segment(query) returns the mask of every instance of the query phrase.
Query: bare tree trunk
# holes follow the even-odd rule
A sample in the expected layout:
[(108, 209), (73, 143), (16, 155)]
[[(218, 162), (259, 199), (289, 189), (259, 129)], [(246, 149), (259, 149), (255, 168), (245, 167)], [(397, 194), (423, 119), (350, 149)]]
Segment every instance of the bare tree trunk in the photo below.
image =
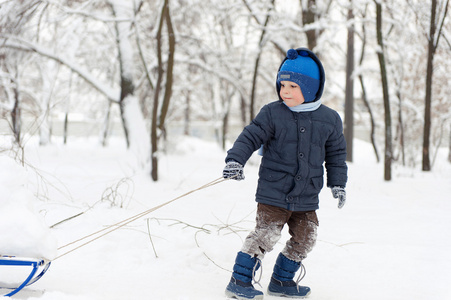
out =
[(169, 51), (167, 63), (165, 91), (162, 105), (160, 115), (159, 123), (158, 128), (163, 132), (165, 132), (165, 121), (169, 107), (171, 97), (172, 93), (173, 77), (174, 57), (175, 53), (175, 35), (170, 14), (170, 9), (168, 1), (166, 3), (166, 8), (164, 16), (166, 23), (168, 36), (169, 46)]
[(422, 163), (422, 171), (430, 171), (431, 169), (430, 159), (429, 152), (430, 142), (431, 120), (432, 80), (433, 74), (433, 61), (435, 50), (434, 40), (436, 28), (435, 20), (436, 12), (437, 0), (432, 0), (431, 5), (430, 30), (428, 40), (428, 53), (427, 60), (426, 83), (425, 106), (424, 123), (423, 140)]
[[(15, 83), (13, 86), (13, 92), (9, 94), (6, 88), (5, 92), (7, 93), (7, 98), (11, 98), (11, 94), (13, 94), (13, 103), (14, 101), (13, 107), (10, 113), (11, 117), (12, 126), (12, 130), (14, 137), (15, 142), (19, 145), (21, 140), (21, 118), (20, 101), (19, 82), (17, 66), (16, 65), (15, 78), (16, 79), (10, 79)], [(7, 67), (4, 68), (6, 68), (6, 72), (8, 72)]]
[(353, 159), (353, 144), (354, 122), (353, 114), (354, 112), (354, 81), (353, 77), (354, 67), (354, 23), (353, 7), (352, 0), (349, 0), (348, 18), (348, 22), (352, 22), (351, 23), (348, 28), (347, 46), (346, 69), (346, 77), (345, 100), (345, 106), (344, 135), (346, 140), (347, 146), (347, 156), (346, 160), (352, 163)]
[(162, 52), (162, 34), (163, 24), (165, 16), (165, 11), (167, 7), (168, 0), (165, 0), (162, 10), (158, 29), (156, 37), (157, 45), (157, 58), (158, 62), (157, 73), (158, 73), (157, 78), (154, 97), (152, 113), (151, 130), (151, 176), (154, 181), (158, 181), (158, 159), (157, 155), (158, 149), (158, 134), (157, 136), (158, 119), (159, 95), (161, 87), (162, 79), (164, 71), (163, 69)]
[(63, 142), (66, 146), (67, 142), (68, 134), (68, 113), (66, 110), (64, 118), (63, 135)]
[(375, 137), (375, 131), (376, 127), (373, 113), (368, 100), (367, 97), (366, 89), (364, 83), (363, 76), (359, 74), (359, 79), (362, 91), (362, 99), (366, 108), (367, 108), (368, 112), (370, 116), (371, 127), (370, 134), (370, 138), (376, 158), (377, 162), (381, 161), (380, 160)]
[(223, 123), (222, 130), (222, 144), (221, 142), (222, 149), (226, 150), (226, 143), (228, 131), (228, 126), (229, 116), (230, 114), (228, 109), (224, 114), (222, 122)]
[(191, 111), (190, 113), (191, 106), (190, 108), (191, 96), (191, 92), (189, 91), (187, 91), (185, 106), (184, 119), (184, 135), (188, 136), (190, 133), (190, 117)]
[[(430, 30), (428, 40), (428, 52), (427, 61), (426, 82), (425, 105), (424, 127), (423, 138), (423, 152), (422, 171), (431, 171), (430, 152), (430, 142), (431, 120), (432, 85), (433, 71), (433, 61), (435, 53), (439, 43), (443, 26), (444, 25), (448, 9), (449, 0), (444, 4), (444, 11), (441, 19), (436, 22), (437, 0), (432, 0), (431, 5)], [(436, 32), (438, 26), (438, 32)]]
[(397, 126), (398, 131), (399, 141), (401, 149), (401, 153), (402, 165), (405, 166), (405, 150), (404, 131), (403, 117), (402, 110), (402, 99), (401, 94), (399, 89), (397, 92), (397, 96), (399, 100), (398, 119), (398, 128)]
[[(255, 104), (255, 98), (256, 86), (258, 71), (261, 53), (262, 49), (260, 48), (259, 47), (259, 52), (256, 59), (254, 69), (252, 85), (250, 101), (249, 108), (249, 117), (251, 121), (255, 116), (254, 108)], [(263, 38), (263, 33), (261, 37)]]
[[(158, 74), (154, 97), (151, 128), (151, 159), (152, 165), (151, 176), (154, 181), (158, 181), (158, 143), (159, 137), (157, 131), (157, 129), (161, 130), (164, 134), (165, 126), (165, 120), (168, 110), (172, 92), (174, 59), (175, 49), (175, 36), (170, 15), (169, 4), (169, 0), (165, 0), (163, 6), (156, 38), (157, 42)], [(157, 120), (158, 116), (159, 102), (159, 94), (162, 82), (163, 72), (164, 74), (162, 55), (162, 33), (164, 21), (165, 19), (168, 33), (169, 47), (168, 63), (167, 63), (165, 91), (159, 120)]]
[(70, 105), (72, 92), (72, 71), (71, 74), (69, 77), (69, 88), (68, 86), (69, 91), (66, 99), (65, 106), (65, 113), (64, 122), (63, 137), (64, 142), (65, 146), (67, 144), (68, 134), (68, 118), (70, 109)]
[[(133, 95), (134, 91), (134, 86), (132, 81), (130, 78), (123, 76), (122, 69), (122, 63), (121, 66), (121, 91), (119, 104), (122, 123), (125, 137), (127, 146), (128, 149), (130, 146), (130, 141), (129, 130), (127, 124), (127, 120), (125, 114), (126, 103), (125, 101), (129, 95)], [(119, 51), (119, 55), (121, 55), (120, 50)]]
[(107, 141), (109, 129), (110, 122), (111, 110), (112, 102), (110, 101), (108, 101), (107, 112), (106, 110), (105, 118), (103, 123), (102, 134), (101, 138), (102, 146), (106, 146), (107, 145)]
[(389, 96), (388, 83), (387, 76), (384, 53), (384, 46), (382, 32), (382, 8), (381, 3), (375, 0), (376, 8), (376, 22), (377, 40), (379, 47), (377, 54), (379, 62), (380, 67), (382, 84), (384, 104), (385, 124), (385, 140), (384, 163), (384, 180), (389, 181), (391, 180), (391, 166), (393, 154), (392, 151), (392, 143), (391, 122), (391, 118)]
[[(21, 119), (20, 98), (18, 68), (17, 64), (13, 67), (17, 70), (15, 70), (15, 74), (12, 74), (9, 69), (5, 62), (6, 55), (0, 55), (0, 59), (1, 67), (0, 71), (10, 75), (1, 78), (0, 86), (1, 86), (9, 105), (5, 106), (5, 108), (8, 107), (7, 110), (10, 110), (9, 114), (11, 118), (11, 122), (10, 127), (14, 137), (14, 141), (20, 146), (21, 134)], [(0, 111), (2, 107), (0, 104)]]
[[(315, 21), (316, 11), (315, 13), (316, 5), (316, 0), (308, 0), (307, 3), (307, 8), (303, 8), (302, 11), (302, 22), (304, 26), (306, 25), (313, 24)], [(313, 51), (317, 44), (317, 39), (318, 35), (317, 33), (317, 29), (310, 29), (305, 32), (307, 39), (308, 48)], [(303, 0), (300, 0), (301, 8), (302, 6)]]
[(266, 33), (266, 29), (269, 21), (270, 19), (270, 13), (274, 6), (274, 0), (271, 0), (271, 6), (268, 7), (268, 11), (267, 11), (265, 23), (264, 23), (260, 38), (257, 57), (255, 63), (252, 85), (250, 104), (250, 120), (252, 120), (255, 116), (254, 108), (256, 93), (257, 81), (260, 58), (263, 50), (264, 44), (264, 38)]
[[(371, 107), (367, 98), (367, 95), (363, 77), (364, 76), (360, 73), (358, 77), (359, 77), (360, 84), (362, 92), (362, 99), (366, 108), (367, 108), (370, 118), (371, 125), (370, 138), (376, 158), (377, 162), (381, 161), (380, 160), (378, 151), (375, 138), (375, 131), (376, 127), (373, 113)], [(365, 26), (366, 25), (362, 24), (362, 45), (360, 57), (359, 62), (359, 66), (361, 66), (363, 62), (365, 53), (366, 43), (366, 31)], [(368, 7), (365, 7), (363, 18), (367, 17), (366, 16), (366, 8)]]
[(241, 119), (243, 127), (247, 125), (246, 112), (246, 107), (247, 107), (245, 98), (242, 95), (240, 98), (241, 115)]
[(16, 80), (16, 85), (14, 88), (14, 104), (13, 108), (11, 112), (12, 125), (13, 129), (14, 139), (17, 144), (20, 144), (21, 136), (21, 119), (20, 102), (19, 89), (17, 85), (17, 81)]

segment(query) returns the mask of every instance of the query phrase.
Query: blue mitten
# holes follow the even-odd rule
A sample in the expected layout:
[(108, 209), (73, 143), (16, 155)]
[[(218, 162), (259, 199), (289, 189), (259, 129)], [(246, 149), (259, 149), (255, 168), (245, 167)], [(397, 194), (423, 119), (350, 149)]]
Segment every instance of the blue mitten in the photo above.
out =
[(341, 209), (344, 205), (346, 201), (346, 192), (344, 187), (336, 186), (332, 187), (331, 186), (331, 190), (334, 198), (338, 198), (339, 199), (338, 208)]
[(225, 167), (223, 171), (223, 177), (227, 179), (242, 180), (245, 178), (243, 170), (243, 165), (235, 161), (231, 160), (227, 162)]

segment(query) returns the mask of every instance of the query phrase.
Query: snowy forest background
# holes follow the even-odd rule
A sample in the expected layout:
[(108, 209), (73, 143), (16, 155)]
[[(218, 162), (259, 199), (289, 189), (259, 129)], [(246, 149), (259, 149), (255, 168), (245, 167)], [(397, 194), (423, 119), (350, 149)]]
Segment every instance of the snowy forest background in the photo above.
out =
[[(0, 0), (0, 255), (45, 258), (53, 263), (43, 278), (12, 297), (18, 299), (38, 300), (159, 299), (224, 299), (224, 288), (229, 280), (236, 252), (255, 223), (255, 193), (260, 156), (254, 155), (245, 166), (246, 181), (225, 181), (163, 207), (159, 206), (222, 175), (226, 150), (264, 104), (276, 100), (275, 83), (277, 69), (289, 48), (307, 47), (319, 54), (326, 71), (326, 87), (321, 101), (341, 113), (348, 145), (349, 176), (346, 206), (340, 210), (327, 187), (320, 192), (318, 243), (305, 262), (308, 273), (302, 283), (312, 287), (312, 300), (450, 299), (451, 241), (448, 237), (451, 185), (451, 105), (450, 101), (451, 27), (449, 20), (449, 0), (78, 0)], [(134, 215), (143, 217), (81, 248), (64, 247), (100, 229), (110, 228)], [(0, 298), (29, 275), (25, 270), (4, 267), (0, 269)], [(278, 250), (265, 256), (261, 288), (266, 289)], [(281, 249), (289, 234), (285, 228), (276, 249)], [(277, 299), (266, 294), (264, 299)]]
[(1, 133), (14, 137), (19, 152), (29, 136), (38, 135), (42, 146), (51, 143), (53, 135), (64, 136), (64, 143), (70, 143), (71, 136), (97, 135), (106, 147), (110, 135), (120, 135), (144, 167), (149, 167), (152, 178), (158, 181), (158, 157), (172, 135), (179, 133), (217, 140), (224, 148), (227, 140), (233, 140), (264, 104), (277, 99), (274, 86), (277, 69), (288, 48), (307, 47), (318, 53), (326, 69), (326, 86), (323, 102), (341, 113), (345, 122), (345, 132), (352, 158), (352, 135), (373, 142), (375, 154), (379, 159), (416, 168), (431, 169), (435, 163), (436, 150), (451, 143), (450, 101), (451, 27), (447, 13), (449, 0), (422, 1), (418, 0), (395, 1), (345, 0), (252, 1), (248, 0), (164, 0), (156, 1), (130, 0), (48, 1), (26, 0), (1, 0), (0, 5), (0, 95)]

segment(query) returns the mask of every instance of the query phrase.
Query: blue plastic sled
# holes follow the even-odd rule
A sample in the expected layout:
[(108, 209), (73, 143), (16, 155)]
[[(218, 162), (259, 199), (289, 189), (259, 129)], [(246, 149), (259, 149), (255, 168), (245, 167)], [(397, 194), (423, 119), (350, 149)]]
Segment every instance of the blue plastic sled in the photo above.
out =
[[(51, 262), (43, 259), (25, 258), (12, 256), (8, 256), (0, 255), (0, 270), (2, 266), (31, 266), (32, 268), (30, 273), (23, 283), (16, 287), (10, 288), (12, 287), (4, 287), (0, 286), (0, 288), (5, 289), (11, 289), (12, 291), (5, 295), (0, 295), (1, 296), (11, 296), (15, 294), (25, 287), (32, 284), (38, 280), (43, 276), (50, 266)], [(43, 270), (38, 274), (39, 268)]]

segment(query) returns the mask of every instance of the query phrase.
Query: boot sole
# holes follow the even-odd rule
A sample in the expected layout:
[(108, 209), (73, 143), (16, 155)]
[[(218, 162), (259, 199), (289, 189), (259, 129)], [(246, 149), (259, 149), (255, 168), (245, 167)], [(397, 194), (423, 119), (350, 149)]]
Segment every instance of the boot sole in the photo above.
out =
[(228, 298), (234, 298), (240, 300), (261, 300), (263, 299), (263, 295), (256, 295), (256, 296), (252, 298), (242, 297), (244, 296), (239, 296), (235, 294), (228, 290), (226, 290), (225, 293)]
[(273, 292), (268, 289), (267, 292), (269, 295), (273, 296), (289, 298), (302, 299), (306, 298), (310, 295), (311, 291), (310, 291), (305, 295), (301, 296), (293, 295), (289, 295), (282, 293)]

